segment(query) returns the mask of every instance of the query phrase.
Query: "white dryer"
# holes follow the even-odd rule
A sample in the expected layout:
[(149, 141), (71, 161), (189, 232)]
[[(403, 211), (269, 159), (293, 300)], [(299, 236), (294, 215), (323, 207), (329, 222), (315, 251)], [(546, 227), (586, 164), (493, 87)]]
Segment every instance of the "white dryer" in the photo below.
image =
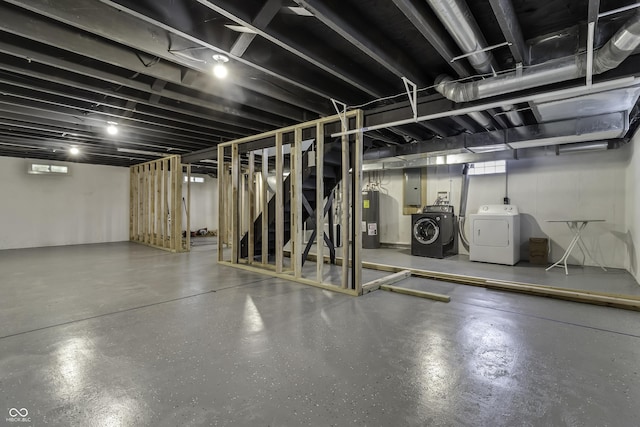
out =
[(469, 250), (470, 260), (491, 263), (513, 265), (520, 261), (520, 217), (517, 207), (513, 205), (484, 205), (479, 208), (478, 213), (469, 215), (471, 236)]

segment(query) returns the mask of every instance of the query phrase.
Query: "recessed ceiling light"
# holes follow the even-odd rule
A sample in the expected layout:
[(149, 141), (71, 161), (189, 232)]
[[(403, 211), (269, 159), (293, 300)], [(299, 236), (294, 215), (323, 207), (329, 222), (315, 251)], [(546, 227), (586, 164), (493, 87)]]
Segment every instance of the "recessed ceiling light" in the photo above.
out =
[(80, 151), (77, 147), (74, 146), (69, 149), (69, 153), (72, 155), (78, 155)]
[(225, 27), (231, 30), (242, 33), (247, 33), (256, 34), (256, 30), (255, 32), (254, 30), (241, 25), (226, 24)]

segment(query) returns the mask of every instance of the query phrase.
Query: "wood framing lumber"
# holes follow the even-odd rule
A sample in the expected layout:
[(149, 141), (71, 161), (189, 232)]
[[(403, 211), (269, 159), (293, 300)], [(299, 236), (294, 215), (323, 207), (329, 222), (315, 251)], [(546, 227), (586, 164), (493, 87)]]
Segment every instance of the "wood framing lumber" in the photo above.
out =
[(441, 294), (434, 293), (411, 289), (390, 285), (381, 285), (380, 288), (382, 290), (398, 293), (406, 295), (429, 299), (444, 302), (450, 302), (450, 296)]
[(291, 188), (291, 207), (290, 211), (291, 219), (290, 223), (291, 231), (292, 265), (296, 278), (302, 277), (302, 254), (303, 250), (302, 237), (302, 169), (303, 165), (302, 158), (302, 128), (297, 128), (294, 133), (294, 143), (291, 149), (291, 153), (290, 162), (292, 173), (290, 180)]
[(223, 261), (223, 252), (225, 240), (224, 236), (226, 235), (225, 210), (225, 199), (224, 194), (226, 187), (226, 181), (224, 157), (224, 147), (219, 145), (218, 148), (217, 166), (218, 176), (218, 247), (218, 262)]
[(254, 263), (255, 253), (255, 242), (254, 229), (256, 197), (255, 186), (255, 155), (253, 151), (249, 155), (249, 169), (247, 181), (248, 191), (248, 203), (249, 207), (248, 212), (248, 222), (247, 220), (248, 228), (248, 259), (250, 263)]
[(560, 299), (577, 302), (621, 308), (631, 310), (640, 311), (640, 302), (636, 299), (626, 298), (621, 296), (617, 297), (612, 296), (598, 295), (582, 292), (578, 290), (569, 290), (561, 288), (543, 287), (532, 285), (525, 285), (487, 280), (486, 288), (500, 290), (504, 290)]
[[(324, 124), (318, 123), (316, 126), (316, 222), (316, 248), (320, 260), (324, 258), (323, 254), (324, 248), (323, 240), (324, 232), (324, 175)], [(323, 263), (316, 263), (316, 282), (323, 282)], [(331, 211), (329, 214), (332, 215)]]
[(284, 225), (283, 182), (283, 149), (282, 145), (283, 137), (283, 133), (276, 133), (276, 157), (275, 161), (276, 165), (276, 187), (275, 196), (276, 200), (275, 213), (276, 220), (275, 229), (275, 243), (276, 265), (276, 272), (282, 272), (283, 268)]
[(362, 285), (362, 293), (365, 294), (379, 289), (383, 285), (389, 285), (398, 282), (407, 278), (411, 276), (411, 272), (408, 270), (404, 270), (375, 280), (374, 280)]
[(268, 184), (267, 180), (268, 174), (268, 150), (264, 149), (262, 153), (261, 180), (262, 180), (261, 193), (261, 203), (262, 201), (261, 210), (262, 215), (261, 232), (261, 261), (264, 265), (268, 264), (268, 202), (269, 204), (268, 195)]
[(348, 289), (344, 289), (336, 285), (316, 282), (312, 280), (304, 278), (297, 278), (292, 275), (284, 273), (278, 273), (278, 272), (262, 268), (262, 266), (256, 265), (252, 266), (240, 263), (236, 264), (226, 261), (221, 261), (220, 264), (232, 267), (246, 270), (252, 272), (266, 275), (294, 282), (312, 286), (331, 291), (345, 294), (353, 296), (358, 296), (355, 290)]

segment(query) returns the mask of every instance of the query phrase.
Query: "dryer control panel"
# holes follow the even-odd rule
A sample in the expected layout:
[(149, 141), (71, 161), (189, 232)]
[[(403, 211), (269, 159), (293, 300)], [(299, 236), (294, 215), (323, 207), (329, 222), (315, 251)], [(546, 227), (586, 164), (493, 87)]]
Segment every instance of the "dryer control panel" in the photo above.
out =
[(428, 205), (423, 208), (422, 212), (425, 213), (448, 213), (453, 214), (454, 212), (454, 207), (450, 205)]
[(517, 206), (513, 205), (482, 205), (478, 210), (477, 214), (484, 215), (520, 215)]

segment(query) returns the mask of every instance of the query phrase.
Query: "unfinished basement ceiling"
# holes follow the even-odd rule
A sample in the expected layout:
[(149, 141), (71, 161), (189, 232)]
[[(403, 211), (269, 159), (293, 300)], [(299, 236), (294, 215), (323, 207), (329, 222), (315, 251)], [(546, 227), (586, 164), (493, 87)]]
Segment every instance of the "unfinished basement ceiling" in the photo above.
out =
[[(408, 78), (420, 87), (418, 115), (432, 115), (470, 106), (584, 85), (586, 76), (551, 81), (521, 90), (493, 94), (488, 98), (460, 103), (447, 99), (432, 86), (445, 75), (454, 80), (465, 78), (464, 83), (491, 79), (477, 63), (483, 48), (490, 48), (489, 69), (496, 73), (530, 71), (562, 58), (583, 58), (588, 50), (588, 22), (594, 22), (594, 56), (626, 27), (631, 26), (623, 41), (633, 49), (613, 68), (592, 76), (594, 84), (639, 74), (640, 67), (634, 23), (639, 9), (624, 10), (598, 18), (598, 14), (632, 6), (635, 2), (616, 0), (527, 1), (515, 0), (447, 1), (425, 0), (246, 0), (180, 0), (4, 0), (0, 2), (0, 155), (127, 166), (168, 154), (201, 153), (186, 158), (195, 162), (197, 171), (215, 173), (215, 164), (196, 161), (213, 157), (217, 143), (336, 113), (331, 98), (352, 106), (364, 104), (366, 127), (413, 117), (401, 77)], [(519, 102), (465, 115), (445, 117), (365, 133), (367, 148), (434, 141), (483, 133), (505, 131), (514, 127), (546, 129), (554, 126), (540, 126), (559, 114), (546, 114), (554, 106), (571, 105), (577, 114), (557, 118), (583, 120), (582, 114), (599, 117), (622, 110), (628, 122), (617, 138), (626, 138), (635, 127), (637, 97), (626, 97), (617, 110), (615, 98), (620, 90), (586, 98), (590, 108), (580, 108), (580, 101)], [(228, 55), (229, 76), (223, 81), (212, 76), (213, 54)], [(113, 137), (105, 132), (108, 122), (118, 123), (119, 133)], [(475, 34), (452, 34), (452, 21), (457, 31), (475, 27)], [(79, 158), (69, 156), (68, 149), (74, 145), (82, 149)], [(473, 52), (465, 51), (464, 38), (475, 46)], [(469, 10), (460, 16), (441, 14)]]

